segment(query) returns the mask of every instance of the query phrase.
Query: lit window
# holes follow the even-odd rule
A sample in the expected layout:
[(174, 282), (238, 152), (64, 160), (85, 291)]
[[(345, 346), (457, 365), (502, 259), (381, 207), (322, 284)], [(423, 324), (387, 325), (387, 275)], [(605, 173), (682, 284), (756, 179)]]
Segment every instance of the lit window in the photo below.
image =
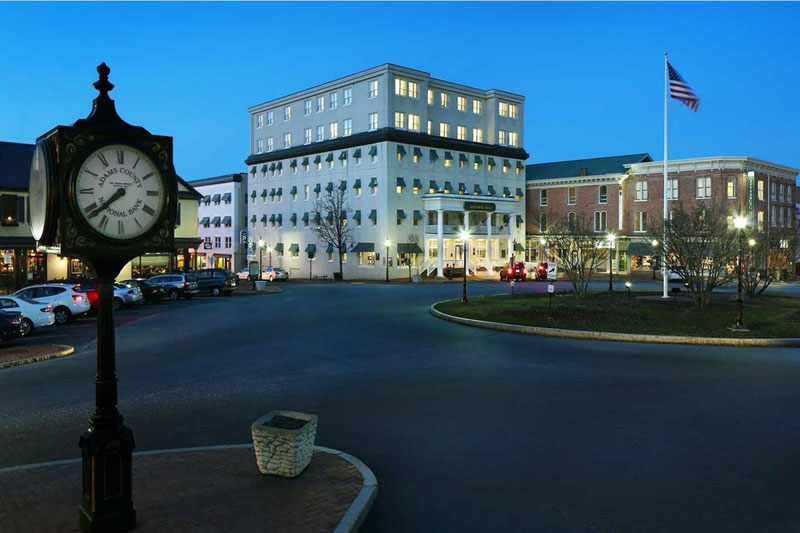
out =
[(764, 211), (759, 211), (757, 215), (758, 232), (759, 231), (763, 231), (764, 229), (764, 225), (765, 215)]
[(273, 124), (273, 113), (272, 111), (268, 111), (266, 115), (266, 125), (269, 126)]
[(576, 189), (575, 187), (571, 187), (569, 188), (568, 189), (568, 205), (575, 205), (576, 203)]
[(256, 123), (257, 121), (257, 128), (261, 128), (263, 127), (264, 119), (263, 114), (259, 114), (258, 113)]
[(319, 124), (316, 128), (316, 142), (319, 142), (324, 140), (324, 126)]
[(329, 103), (330, 109), (334, 109), (337, 107), (338, 101), (338, 93), (331, 93), (329, 96)]
[(369, 98), (374, 98), (378, 96), (378, 80), (371, 80), (369, 83), (369, 92), (368, 94)]
[(352, 134), (352, 119), (345, 119), (343, 122), (343, 136), (348, 136)]
[(428, 105), (434, 105), (434, 90), (429, 88), (427, 91), (427, 101)]
[(259, 154), (263, 153), (264, 149), (264, 143), (263, 139), (258, 139), (257, 142), (257, 153)]
[(731, 177), (728, 177), (727, 182), (727, 197), (733, 199), (731, 198), (736, 198), (736, 187), (735, 178)]
[(503, 173), (508, 173), (510, 167), (506, 164), (505, 160), (502, 169)]
[(308, 200), (309, 199), (310, 187), (307, 183), (305, 186), (304, 184), (304, 200)]
[(518, 146), (518, 134), (517, 132), (509, 131), (508, 134), (508, 144), (511, 146)]
[(433, 124), (432, 120), (428, 120), (427, 123), (427, 133), (428, 135), (432, 135), (433, 128)]
[(758, 180), (757, 185), (757, 192), (758, 200), (760, 201), (764, 201), (765, 195), (764, 184), (764, 180)]
[(405, 128), (405, 113), (401, 112), (395, 112), (395, 127), (398, 128)]
[(407, 83), (405, 79), (395, 78), (395, 95), (406, 96), (407, 94)]
[(405, 185), (404, 179), (402, 177), (398, 177), (397, 180), (396, 190), (397, 194), (402, 194), (404, 189)]
[(343, 105), (347, 106), (351, 104), (352, 100), (352, 88), (345, 88), (344, 91)]
[(306, 100), (304, 103), (304, 115), (307, 116), (311, 114), (312, 104), (311, 100)]
[(472, 140), (473, 142), (482, 143), (483, 141), (483, 133), (482, 129), (478, 128), (473, 128), (472, 131)]
[(506, 131), (502, 130), (498, 130), (498, 144), (506, 144)]
[(408, 84), (408, 97), (413, 98), (418, 98), (419, 86), (420, 85), (416, 82), (409, 81)]
[(420, 127), (420, 117), (419, 115), (408, 113), (408, 129), (412, 131), (419, 131)]
[(702, 177), (697, 179), (697, 199), (706, 199), (711, 197), (711, 177)]
[(508, 104), (504, 102), (499, 102), (498, 113), (501, 116), (508, 116)]
[(312, 132), (311, 128), (305, 128), (304, 133), (304, 144), (308, 144), (312, 142)]
[(542, 206), (547, 206), (547, 189), (541, 189), (540, 192), (540, 200), (539, 205)]
[(267, 151), (269, 152), (273, 151), (273, 137), (269, 137), (268, 139), (267, 137)]
[(457, 129), (457, 139), (460, 140), (466, 140), (466, 127), (458, 124)]
[(678, 179), (669, 179), (667, 182), (667, 200), (678, 200)]
[(598, 191), (598, 203), (602, 204), (606, 204), (607, 202), (608, 197), (607, 190), (607, 186), (605, 185), (600, 185)]
[(284, 148), (288, 148), (291, 147), (291, 133), (285, 133), (284, 136)]
[(457, 96), (457, 110), (460, 111), (465, 112), (467, 107), (466, 98), (461, 96)]
[(647, 201), (648, 198), (647, 181), (640, 180), (635, 182), (635, 201)]
[(325, 100), (324, 96), (318, 96), (316, 99), (316, 112), (320, 112), (324, 111), (325, 107)]
[(448, 94), (444, 92), (443, 91), (440, 95), (440, 99), (441, 107), (445, 107), (445, 108), (449, 107), (450, 99)]
[(284, 109), (284, 121), (287, 121), (291, 119), (291, 107), (289, 106), (285, 106)]
[(473, 100), (473, 113), (478, 115), (482, 114), (482, 101), (478, 100)]
[(510, 118), (517, 118), (517, 105), (513, 104), (509, 104), (508, 107), (508, 114)]
[(450, 127), (449, 123), (442, 122), (441, 124), (440, 122), (439, 135), (442, 137), (449, 137), (450, 133)]
[(370, 113), (368, 117), (369, 117), (369, 130), (372, 131), (377, 129), (378, 127), (378, 113)]

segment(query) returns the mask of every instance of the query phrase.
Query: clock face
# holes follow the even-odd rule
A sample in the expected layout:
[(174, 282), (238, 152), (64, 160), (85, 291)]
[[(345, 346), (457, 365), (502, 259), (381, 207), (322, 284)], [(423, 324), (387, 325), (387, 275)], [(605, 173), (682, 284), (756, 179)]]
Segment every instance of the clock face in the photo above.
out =
[(112, 240), (130, 240), (144, 235), (157, 223), (165, 208), (166, 194), (164, 180), (155, 163), (141, 151), (128, 145), (116, 144), (98, 149), (86, 158), (79, 169), (73, 185), (73, 193), (80, 213), (85, 222), (98, 233)]
[(52, 170), (48, 168), (45, 152), (41, 144), (37, 144), (34, 153), (31, 164), (30, 172), (29, 193), (29, 205), (31, 220), (31, 231), (35, 240), (39, 241), (43, 236), (48, 215), (48, 210), (53, 207), (49, 205), (50, 183), (50, 176), (47, 174)]

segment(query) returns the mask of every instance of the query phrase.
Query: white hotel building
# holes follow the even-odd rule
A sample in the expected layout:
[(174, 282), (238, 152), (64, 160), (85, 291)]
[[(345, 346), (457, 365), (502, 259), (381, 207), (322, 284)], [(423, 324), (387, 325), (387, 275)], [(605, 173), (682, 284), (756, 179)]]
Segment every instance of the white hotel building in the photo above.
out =
[(246, 236), (247, 217), (246, 192), (247, 175), (243, 172), (192, 181), (191, 184), (202, 196), (199, 202), (198, 213), (198, 236), (203, 241), (197, 251), (197, 268), (222, 268), (237, 271), (246, 267)]
[(250, 148), (248, 179), (247, 228), (254, 243), (261, 238), (272, 251), (272, 265), (285, 267), (292, 277), (330, 276), (339, 269), (335, 250), (318, 241), (313, 231), (313, 201), (338, 188), (345, 191), (350, 208), (346, 223), (352, 224), (353, 235), (343, 267), (345, 278), (379, 279), (384, 278), (387, 258), (384, 242), (389, 239), (389, 271), (392, 278), (408, 276), (407, 260), (427, 275), (442, 276), (447, 265), (463, 266), (462, 230), (467, 226), (470, 234), (468, 260), (470, 271), (494, 269), (508, 262), (514, 251), (524, 250), (525, 228), (525, 153), (523, 146), (524, 96), (497, 90), (482, 90), (432, 78), (427, 72), (386, 64), (249, 108)]

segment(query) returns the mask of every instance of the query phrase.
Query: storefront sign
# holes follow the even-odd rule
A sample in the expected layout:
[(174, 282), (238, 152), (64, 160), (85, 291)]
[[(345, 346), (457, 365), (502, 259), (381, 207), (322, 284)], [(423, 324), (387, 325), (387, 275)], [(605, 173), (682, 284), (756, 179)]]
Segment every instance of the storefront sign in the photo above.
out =
[(494, 212), (496, 209), (495, 203), (483, 202), (464, 202), (464, 211), (473, 211)]
[(751, 218), (754, 213), (754, 207), (756, 199), (755, 180), (755, 173), (752, 171), (748, 171), (746, 176), (747, 190), (747, 213)]

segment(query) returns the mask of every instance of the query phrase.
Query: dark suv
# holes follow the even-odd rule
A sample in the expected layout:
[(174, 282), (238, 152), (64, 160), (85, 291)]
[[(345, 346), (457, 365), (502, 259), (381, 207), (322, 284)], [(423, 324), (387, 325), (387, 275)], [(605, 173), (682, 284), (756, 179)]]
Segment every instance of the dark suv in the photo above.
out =
[(232, 292), (238, 288), (238, 277), (233, 272), (219, 268), (210, 268), (192, 272), (196, 277), (198, 285), (198, 290), (202, 293), (209, 293), (213, 296), (217, 296), (221, 295), (230, 296)]
[(503, 281), (514, 280), (525, 281), (527, 277), (527, 270), (523, 262), (518, 262), (504, 266), (500, 273), (500, 280)]
[(175, 301), (182, 297), (188, 299), (199, 292), (197, 280), (193, 274), (162, 274), (151, 277), (148, 281), (155, 284), (164, 289), (167, 296), (170, 300)]

